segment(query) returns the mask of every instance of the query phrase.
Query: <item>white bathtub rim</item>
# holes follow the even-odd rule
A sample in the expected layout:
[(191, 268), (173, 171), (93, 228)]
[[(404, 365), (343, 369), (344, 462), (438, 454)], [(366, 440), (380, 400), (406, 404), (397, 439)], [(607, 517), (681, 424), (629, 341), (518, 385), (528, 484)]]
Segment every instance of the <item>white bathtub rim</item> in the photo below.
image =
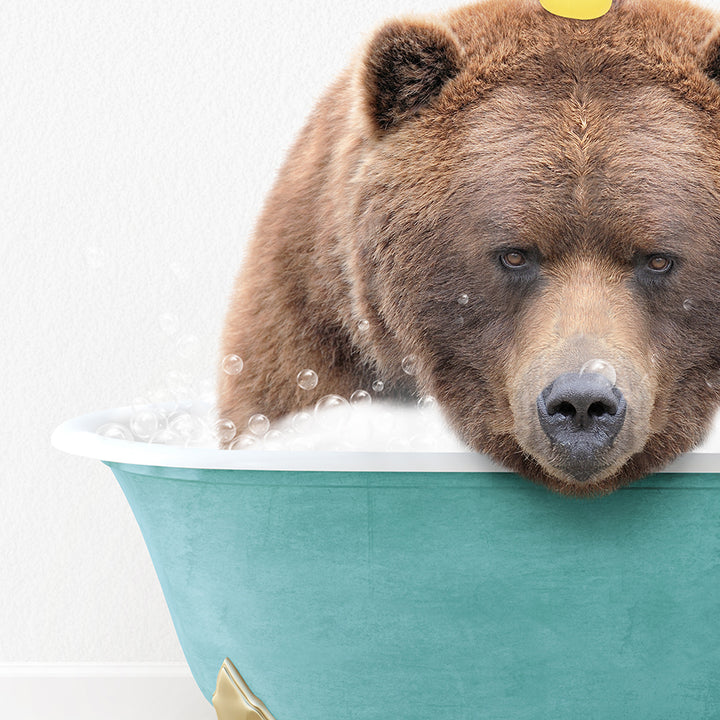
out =
[[(443, 472), (451, 473), (490, 472), (512, 473), (512, 471), (496, 463), (488, 455), (472, 452), (404, 452), (241, 450), (234, 451), (211, 448), (190, 448), (108, 438), (97, 434), (95, 430), (104, 423), (125, 421), (131, 412), (130, 406), (96, 411), (65, 421), (51, 435), (51, 445), (62, 452), (102, 461), (145, 466), (217, 470), (321, 471), (344, 472)], [(680, 456), (657, 472), (666, 473), (720, 473), (720, 413), (707, 441), (690, 452)]]
[(108, 422), (120, 422), (129, 415), (130, 407), (97, 411), (66, 421), (56, 428), (51, 437), (51, 444), (57, 449), (71, 454), (109, 462), (147, 466), (205, 469), (295, 471), (410, 472), (511, 472), (484, 455), (470, 452), (384, 452), (248, 450), (232, 450), (171, 446), (103, 437), (94, 431), (101, 425)]

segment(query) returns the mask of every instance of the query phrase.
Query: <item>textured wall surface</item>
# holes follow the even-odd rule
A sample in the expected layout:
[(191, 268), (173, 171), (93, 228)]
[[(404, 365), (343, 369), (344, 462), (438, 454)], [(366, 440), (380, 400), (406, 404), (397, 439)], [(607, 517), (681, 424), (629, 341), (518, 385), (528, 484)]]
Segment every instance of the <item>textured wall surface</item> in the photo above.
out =
[[(0, 308), (0, 344), (2, 377), (0, 484), (0, 663), (182, 661), (182, 655), (140, 534), (110, 471), (99, 462), (66, 455), (50, 447), (50, 432), (65, 419), (100, 408), (124, 405), (162, 384), (165, 372), (176, 368), (211, 377), (225, 307), (245, 241), (284, 154), (318, 96), (376, 24), (392, 14), (442, 8), (444, 3), (377, 0), (349, 5), (324, 2), (27, 2), (11, 0), (0, 5)], [(186, 358), (177, 358), (176, 340), (185, 333), (198, 337), (198, 350)], [(171, 337), (162, 330), (158, 317), (167, 312), (178, 314), (180, 329)]]
[[(287, 0), (208, 2), (34, 2), (7, 0), (0, 5), (0, 344), (2, 376), (0, 491), (0, 662), (176, 662), (183, 658), (139, 531), (109, 470), (98, 462), (66, 455), (50, 448), (50, 432), (63, 420), (92, 410), (124, 404), (160, 385), (166, 372), (176, 368), (211, 377), (225, 306), (245, 242), (286, 149), (321, 92), (377, 23), (396, 13), (432, 11), (459, 4), (433, 0), (371, 0), (349, 4)], [(189, 333), (198, 337), (198, 349), (187, 358), (177, 358), (176, 338)], [(158, 318), (167, 312), (178, 314), (180, 328), (174, 336), (164, 333)]]

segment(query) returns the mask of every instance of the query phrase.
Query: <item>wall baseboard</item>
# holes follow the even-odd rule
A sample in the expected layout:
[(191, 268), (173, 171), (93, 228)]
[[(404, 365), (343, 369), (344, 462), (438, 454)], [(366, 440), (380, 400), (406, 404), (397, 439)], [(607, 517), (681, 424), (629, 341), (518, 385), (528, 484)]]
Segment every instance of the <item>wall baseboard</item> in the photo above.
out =
[(196, 685), (186, 664), (182, 663), (0, 663), (0, 717), (10, 720), (137, 720), (215, 720), (215, 713)]
[(155, 662), (123, 663), (99, 663), (95, 662), (67, 663), (19, 662), (15, 663), (0, 663), (0, 678), (15, 677), (122, 677), (184, 677), (191, 678), (191, 672), (187, 664), (182, 662), (163, 663)]

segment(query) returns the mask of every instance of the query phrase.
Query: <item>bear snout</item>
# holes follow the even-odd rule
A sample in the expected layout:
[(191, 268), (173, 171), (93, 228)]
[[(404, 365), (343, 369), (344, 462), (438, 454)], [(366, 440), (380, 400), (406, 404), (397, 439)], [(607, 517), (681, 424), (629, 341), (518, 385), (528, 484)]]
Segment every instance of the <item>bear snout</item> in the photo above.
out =
[(579, 481), (584, 482), (594, 475), (603, 465), (603, 454), (610, 448), (623, 425), (626, 413), (627, 403), (621, 390), (613, 385), (604, 375), (591, 373), (566, 373), (559, 376), (541, 391), (537, 399), (537, 409), (540, 425), (548, 438), (564, 469)]

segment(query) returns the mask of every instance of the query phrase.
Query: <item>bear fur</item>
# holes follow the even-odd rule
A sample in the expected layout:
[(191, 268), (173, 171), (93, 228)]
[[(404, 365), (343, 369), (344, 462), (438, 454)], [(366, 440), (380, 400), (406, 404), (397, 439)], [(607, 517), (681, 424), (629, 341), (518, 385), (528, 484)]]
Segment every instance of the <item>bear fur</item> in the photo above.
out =
[[(388, 399), (435, 396), (452, 428), (468, 445), (530, 479), (567, 494), (603, 494), (655, 470), (698, 443), (707, 432), (720, 402), (720, 16), (684, 0), (614, 0), (610, 12), (594, 20), (572, 20), (547, 13), (537, 0), (488, 0), (435, 17), (394, 19), (377, 30), (318, 103), (293, 146), (266, 201), (234, 288), (221, 341), (221, 355), (238, 354), (245, 362), (240, 375), (219, 374), (218, 411), (242, 429), (252, 414), (262, 412), (272, 421), (332, 393), (346, 397), (359, 388)], [(628, 407), (621, 431), (590, 472), (580, 479), (567, 469), (539, 425), (536, 398), (562, 373), (575, 372), (594, 357), (612, 363)], [(318, 387), (304, 391), (295, 380), (305, 367), (318, 372)], [(410, 354), (417, 362), (416, 374), (405, 374), (400, 364)], [(382, 394), (370, 390), (375, 380), (384, 382)]]

